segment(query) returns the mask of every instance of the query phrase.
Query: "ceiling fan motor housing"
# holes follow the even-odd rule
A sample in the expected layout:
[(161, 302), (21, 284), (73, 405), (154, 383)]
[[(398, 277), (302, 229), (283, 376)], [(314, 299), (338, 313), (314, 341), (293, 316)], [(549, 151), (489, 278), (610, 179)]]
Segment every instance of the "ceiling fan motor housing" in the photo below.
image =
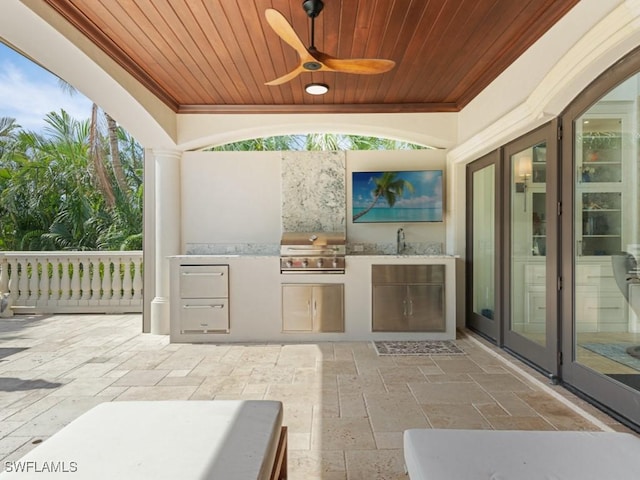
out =
[(303, 8), (308, 16), (311, 18), (317, 17), (322, 10), (324, 6), (323, 0), (303, 0)]

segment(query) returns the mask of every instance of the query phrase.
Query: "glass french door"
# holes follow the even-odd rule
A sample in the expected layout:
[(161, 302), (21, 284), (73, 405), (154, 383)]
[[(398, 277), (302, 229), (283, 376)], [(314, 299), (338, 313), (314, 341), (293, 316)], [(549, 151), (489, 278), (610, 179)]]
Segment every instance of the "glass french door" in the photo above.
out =
[(498, 243), (500, 239), (497, 230), (496, 218), (500, 218), (499, 205), (497, 194), (499, 163), (499, 153), (494, 152), (472, 163), (467, 169), (467, 185), (471, 185), (468, 194), (467, 254), (469, 269), (467, 280), (468, 304), (467, 325), (500, 344), (498, 323), (499, 315), (496, 298), (498, 265), (497, 260)]
[[(563, 176), (571, 186), (563, 197), (573, 204), (572, 215), (563, 220), (563, 230), (572, 233), (563, 247), (564, 275), (569, 281), (563, 297), (563, 351), (567, 353), (563, 368), (563, 377), (566, 382), (640, 426), (640, 250), (640, 197), (639, 122), (640, 74), (633, 73), (623, 82), (613, 86), (605, 79), (593, 86), (569, 108), (563, 120), (566, 127), (563, 154), (573, 160), (566, 165)], [(636, 61), (619, 68), (640, 68), (639, 55)]]
[(557, 240), (558, 207), (557, 176), (557, 123), (553, 122), (503, 147), (506, 172), (504, 190), (508, 207), (506, 215), (508, 226), (505, 232), (504, 244), (508, 253), (504, 266), (504, 276), (508, 290), (504, 296), (505, 301), (504, 342), (505, 347), (555, 377), (558, 372), (558, 338), (557, 315), (559, 288)]

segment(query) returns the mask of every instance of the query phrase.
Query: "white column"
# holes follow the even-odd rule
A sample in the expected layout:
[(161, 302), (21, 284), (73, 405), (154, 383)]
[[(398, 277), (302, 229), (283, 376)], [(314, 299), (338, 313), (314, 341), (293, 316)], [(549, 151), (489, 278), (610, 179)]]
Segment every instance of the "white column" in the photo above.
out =
[(152, 149), (155, 169), (155, 296), (151, 303), (151, 334), (169, 334), (170, 328), (169, 320), (170, 316), (169, 299), (169, 256), (179, 254), (181, 247), (181, 205), (180, 182), (180, 167), (181, 151)]

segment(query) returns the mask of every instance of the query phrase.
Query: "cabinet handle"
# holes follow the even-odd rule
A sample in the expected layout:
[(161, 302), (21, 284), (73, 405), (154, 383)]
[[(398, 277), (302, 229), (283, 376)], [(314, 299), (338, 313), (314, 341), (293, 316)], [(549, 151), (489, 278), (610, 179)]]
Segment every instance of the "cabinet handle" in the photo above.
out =
[(222, 276), (225, 274), (222, 272), (185, 272), (181, 274), (184, 276)]
[(213, 304), (211, 305), (183, 305), (183, 308), (188, 309), (220, 309), (224, 308), (224, 304)]
[(621, 308), (619, 307), (610, 307), (602, 306), (598, 306), (596, 307), (589, 307), (589, 309), (594, 310), (618, 310)]
[(408, 301), (409, 309), (408, 316), (412, 316), (413, 314), (413, 304), (412, 300), (410, 300)]

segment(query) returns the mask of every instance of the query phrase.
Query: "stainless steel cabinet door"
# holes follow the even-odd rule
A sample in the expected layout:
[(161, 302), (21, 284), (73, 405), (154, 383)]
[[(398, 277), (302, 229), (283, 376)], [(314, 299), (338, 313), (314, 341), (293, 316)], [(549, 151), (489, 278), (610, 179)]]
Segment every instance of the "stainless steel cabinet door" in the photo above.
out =
[(325, 332), (344, 332), (344, 286), (341, 284), (327, 284), (313, 287), (313, 291), (312, 306), (314, 314), (314, 331)]
[(406, 297), (407, 285), (373, 285), (373, 320), (372, 331), (408, 331), (408, 325)]
[(407, 296), (406, 301), (407, 303), (408, 331), (434, 332), (445, 332), (446, 326), (444, 312), (444, 285), (409, 285), (407, 288)]
[(404, 285), (373, 285), (373, 331), (432, 332), (441, 332), (446, 330), (444, 311), (444, 285), (416, 285), (406, 284)]
[(298, 284), (300, 285), (282, 285), (282, 307), (283, 331), (313, 331), (312, 302), (312, 285)]
[(330, 332), (344, 332), (344, 286), (340, 284), (287, 284), (282, 286), (282, 307), (283, 331)]

